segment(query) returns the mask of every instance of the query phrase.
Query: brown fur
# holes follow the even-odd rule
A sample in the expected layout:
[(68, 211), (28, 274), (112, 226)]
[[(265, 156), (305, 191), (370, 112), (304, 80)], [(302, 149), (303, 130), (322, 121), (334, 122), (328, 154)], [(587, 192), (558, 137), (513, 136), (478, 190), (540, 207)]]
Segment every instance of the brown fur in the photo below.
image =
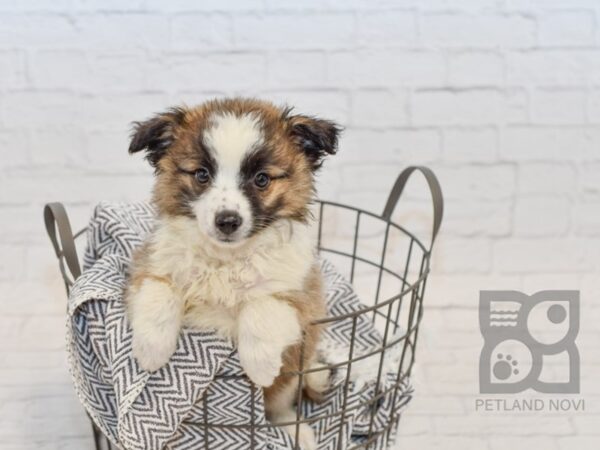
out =
[[(326, 153), (332, 154), (336, 151), (338, 127), (328, 121), (300, 115), (292, 115), (291, 110), (279, 108), (270, 103), (257, 100), (237, 98), (207, 102), (194, 108), (175, 108), (136, 125), (129, 151), (134, 152), (146, 149), (147, 158), (156, 170), (157, 177), (153, 193), (153, 199), (160, 216), (194, 216), (188, 204), (203, 193), (206, 188), (194, 178), (194, 172), (210, 164), (211, 157), (202, 144), (203, 133), (211, 126), (211, 117), (220, 113), (240, 115), (252, 113), (259, 118), (264, 138), (261, 167), (271, 178), (271, 183), (263, 190), (248, 187), (247, 196), (252, 199), (258, 224), (253, 232), (258, 233), (274, 220), (283, 219), (306, 221), (309, 214), (309, 206), (314, 196), (314, 174)], [(303, 290), (285, 292), (275, 296), (292, 306), (297, 312), (301, 328), (304, 332), (303, 369), (307, 370), (316, 358), (316, 349), (322, 327), (311, 323), (326, 315), (320, 270), (315, 265), (306, 278)], [(265, 389), (267, 414), (272, 400), (292, 383), (297, 383), (297, 375), (289, 374), (300, 369), (301, 343), (286, 349), (280, 374), (271, 386)], [(170, 279), (150, 272), (148, 258), (152, 250), (147, 242), (136, 253), (128, 289), (132, 292), (138, 290), (145, 278), (169, 284), (175, 293), (179, 291)], [(320, 394), (305, 383), (304, 389), (307, 396), (315, 400), (319, 400)]]
[(285, 173), (288, 177), (273, 180), (270, 187), (260, 194), (262, 203), (266, 208), (278, 206), (278, 217), (304, 220), (309, 212), (307, 207), (314, 195), (312, 157), (307, 157), (294, 133), (295, 126), (305, 126), (317, 120), (304, 116), (291, 116), (288, 109), (281, 109), (269, 103), (253, 99), (235, 99), (208, 102), (193, 108), (178, 108), (176, 119), (168, 112), (157, 117), (169, 123), (162, 131), (162, 137), (169, 139), (172, 143), (165, 154), (155, 164), (157, 171), (157, 180), (154, 190), (154, 200), (161, 214), (176, 215), (188, 213), (185, 206), (186, 199), (200, 195), (203, 189), (189, 174), (181, 173), (180, 168), (191, 172), (202, 166), (205, 154), (198, 140), (210, 125), (210, 117), (217, 113), (231, 113), (239, 115), (253, 112), (260, 117), (265, 139), (269, 146), (270, 165), (269, 172), (273, 176)]
[[(283, 356), (283, 364), (280, 375), (276, 378), (272, 386), (265, 389), (266, 405), (268, 414), (270, 400), (279, 393), (290, 383), (297, 383), (297, 376), (288, 373), (300, 370), (300, 360), (304, 370), (310, 369), (309, 364), (316, 359), (316, 349), (322, 329), (322, 325), (315, 325), (311, 323), (326, 316), (321, 275), (319, 269), (316, 265), (307, 277), (304, 290), (300, 292), (291, 292), (277, 296), (296, 309), (301, 327), (304, 331), (304, 352), (302, 356), (302, 343), (298, 344), (287, 349)], [(322, 395), (304, 384), (304, 393), (314, 401), (320, 401)]]

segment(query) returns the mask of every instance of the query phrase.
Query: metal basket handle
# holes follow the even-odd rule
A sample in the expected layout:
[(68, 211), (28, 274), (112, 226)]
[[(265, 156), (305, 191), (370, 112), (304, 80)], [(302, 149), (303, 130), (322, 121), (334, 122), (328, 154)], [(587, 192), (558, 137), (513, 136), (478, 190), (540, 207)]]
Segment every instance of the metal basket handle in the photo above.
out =
[(386, 221), (390, 220), (399, 199), (410, 176), (416, 171), (422, 172), (428, 184), (431, 193), (433, 206), (433, 228), (430, 247), (431, 249), (436, 238), (442, 221), (444, 206), (443, 196), (440, 184), (437, 178), (432, 170), (423, 166), (410, 166), (402, 171), (399, 175), (388, 197), (382, 216)]
[(44, 208), (44, 219), (47, 232), (55, 251), (56, 255), (59, 260), (61, 271), (65, 282), (68, 286), (69, 281), (64, 268), (63, 257), (72, 276), (76, 279), (81, 273), (80, 266), (75, 245), (75, 241), (67, 214), (64, 207), (60, 202), (46, 204)]

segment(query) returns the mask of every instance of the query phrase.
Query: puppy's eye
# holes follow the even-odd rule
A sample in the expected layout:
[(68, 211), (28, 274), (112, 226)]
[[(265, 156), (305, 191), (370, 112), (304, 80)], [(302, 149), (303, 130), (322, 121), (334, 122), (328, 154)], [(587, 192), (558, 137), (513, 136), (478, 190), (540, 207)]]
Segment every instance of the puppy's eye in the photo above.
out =
[(266, 188), (270, 182), (270, 176), (263, 172), (260, 172), (255, 176), (254, 181), (255, 185), (259, 188), (262, 189)]
[(196, 179), (199, 183), (203, 184), (207, 183), (210, 179), (210, 174), (207, 168), (199, 168), (194, 174), (194, 175)]

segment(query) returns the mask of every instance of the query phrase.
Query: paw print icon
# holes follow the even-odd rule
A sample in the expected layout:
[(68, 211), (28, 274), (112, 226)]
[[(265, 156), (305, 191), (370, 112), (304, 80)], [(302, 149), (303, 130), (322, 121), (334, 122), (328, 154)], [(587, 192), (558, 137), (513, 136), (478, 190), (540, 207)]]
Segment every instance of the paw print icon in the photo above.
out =
[(480, 357), (479, 375), (481, 393), (515, 393), (530, 389), (543, 393), (579, 393), (579, 354), (575, 342), (579, 329), (579, 291), (541, 291), (530, 296), (517, 291), (480, 291), (479, 317), (480, 327), (484, 342)]

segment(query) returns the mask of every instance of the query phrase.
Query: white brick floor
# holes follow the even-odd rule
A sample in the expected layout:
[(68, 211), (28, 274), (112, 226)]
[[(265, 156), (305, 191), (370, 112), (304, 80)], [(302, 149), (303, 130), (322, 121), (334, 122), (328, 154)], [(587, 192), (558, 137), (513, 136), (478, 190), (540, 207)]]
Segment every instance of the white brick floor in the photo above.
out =
[[(254, 95), (296, 105), (298, 110), (333, 118), (346, 127), (339, 155), (330, 160), (320, 177), (321, 196), (380, 212), (395, 175), (407, 164), (429, 164), (439, 174), (447, 201), (446, 216), (435, 256), (415, 370), (416, 396), (401, 425), (398, 449), (598, 449), (600, 444), (600, 180), (600, 0), (228, 0), (190, 1), (7, 0), (0, 2), (0, 394), (0, 449), (91, 449), (88, 424), (70, 386), (64, 355), (64, 296), (52, 253), (42, 228), (41, 208), (46, 201), (64, 201), (77, 224), (83, 225), (95, 201), (146, 198), (152, 175), (141, 159), (127, 156), (128, 124), (178, 102), (192, 104), (217, 95)], [(482, 343), (476, 308), (480, 289), (521, 289), (528, 293), (553, 288), (581, 290), (582, 318), (578, 342), (581, 355), (582, 392), (586, 412), (488, 413), (474, 411), (478, 392), (478, 358)], [(396, 217), (413, 230), (429, 230), (429, 210), (422, 182), (415, 182)]]

